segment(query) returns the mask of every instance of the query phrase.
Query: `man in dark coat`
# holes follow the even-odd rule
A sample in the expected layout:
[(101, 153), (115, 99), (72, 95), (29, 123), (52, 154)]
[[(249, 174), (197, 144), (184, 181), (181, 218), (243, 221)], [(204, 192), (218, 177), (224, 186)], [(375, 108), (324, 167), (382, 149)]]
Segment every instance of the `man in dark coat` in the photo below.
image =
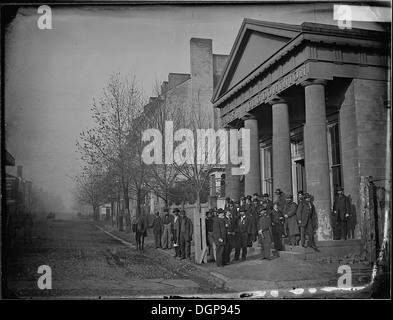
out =
[(270, 234), (271, 223), (271, 219), (270, 215), (267, 210), (267, 209), (262, 207), (261, 209), (260, 207), (261, 217), (259, 218), (258, 225), (258, 232), (261, 239), (261, 247), (262, 259), (270, 260), (271, 259), (270, 252), (270, 244), (272, 241)]
[(240, 214), (237, 218), (236, 224), (237, 232), (235, 235), (235, 253), (234, 260), (239, 260), (240, 253), (240, 249), (242, 249), (242, 260), (245, 261), (246, 259), (247, 251), (247, 247), (248, 231), (250, 227), (250, 220), (246, 215), (246, 209), (243, 207), (244, 208), (240, 208)]
[(282, 243), (283, 227), (284, 217), (279, 209), (278, 204), (273, 204), (273, 208), (270, 212), (272, 224), (272, 228), (273, 240), (275, 248), (275, 253), (277, 257), (278, 255), (278, 251), (282, 251), (283, 249)]
[[(304, 201), (302, 205), (300, 210), (297, 211), (297, 216), (298, 224), (300, 228), (301, 236), (301, 244), (303, 247), (310, 247), (319, 252), (315, 244), (314, 238), (314, 234), (316, 227), (316, 216), (315, 207), (312, 203), (310, 194), (306, 193), (304, 196)], [(305, 244), (305, 235), (307, 232), (308, 239), (307, 246)]]
[(235, 246), (235, 235), (237, 231), (236, 227), (236, 223), (235, 219), (232, 214), (232, 210), (228, 209), (225, 216), (226, 223), (227, 237), (227, 241), (225, 245), (224, 251), (223, 262), (224, 265), (230, 263), (230, 255), (232, 251), (232, 250)]
[(250, 247), (250, 243), (255, 242), (257, 239), (258, 231), (257, 229), (258, 219), (259, 201), (256, 197), (248, 208), (246, 214), (250, 219), (250, 224), (248, 244)]
[(193, 226), (191, 221), (186, 215), (185, 210), (181, 210), (180, 213), (180, 233), (179, 231), (180, 237), (180, 258), (183, 259), (187, 259), (191, 260), (191, 244), (193, 232)]
[[(335, 223), (334, 227), (336, 228), (336, 237), (334, 237), (334, 240), (338, 240), (341, 239), (346, 240), (347, 236), (347, 226), (348, 218), (350, 215), (351, 209), (350, 202), (347, 196), (344, 195), (342, 187), (337, 187), (337, 195), (334, 202), (333, 209), (333, 222)], [(338, 234), (340, 229), (340, 237)]]
[(171, 236), (172, 234), (173, 225), (174, 217), (169, 213), (169, 209), (165, 207), (164, 211), (164, 215), (162, 219), (163, 230), (162, 239), (162, 247), (164, 250), (167, 249), (171, 249), (172, 247), (172, 242), (173, 240)]
[[(286, 200), (286, 202), (282, 211), (283, 215), (286, 220), (287, 230), (290, 242), (291, 242), (292, 246), (297, 246), (300, 239), (300, 235), (299, 228), (297, 223), (297, 219), (296, 215), (297, 211), (297, 204), (293, 202), (293, 196), (291, 195), (287, 195)], [(285, 228), (285, 223), (284, 226)]]
[(217, 266), (221, 268), (224, 264), (223, 263), (223, 259), (224, 251), (227, 240), (227, 230), (225, 225), (226, 223), (224, 212), (221, 208), (218, 211), (218, 215), (219, 216), (214, 219), (213, 230), (213, 235), (216, 247), (216, 258)]
[(350, 211), (350, 215), (348, 218), (348, 239), (354, 239), (355, 237), (355, 229), (357, 224), (356, 207), (352, 202), (351, 196), (349, 194), (348, 198), (350, 203), (351, 210)]
[[(276, 203), (278, 204), (280, 212), (281, 210), (282, 212), (286, 203), (286, 194), (280, 189), (276, 189), (275, 194), (273, 200), (273, 204)], [(285, 218), (283, 228), (285, 238), (286, 237), (288, 237), (288, 228), (287, 221)]]
[(178, 208), (175, 208), (173, 211), (174, 215), (173, 228), (173, 245), (175, 250), (175, 254), (174, 257), (180, 257), (180, 219), (179, 212), (180, 212)]
[(155, 215), (152, 226), (153, 230), (155, 245), (156, 249), (162, 247), (161, 244), (162, 228), (161, 217), (159, 216), (159, 212), (156, 212)]
[(213, 231), (214, 231), (213, 227), (214, 223), (214, 219), (212, 215), (212, 210), (211, 212), (210, 210), (206, 212), (206, 220), (205, 224), (206, 226), (207, 244), (209, 248), (210, 261), (216, 261), (216, 246), (214, 240)]

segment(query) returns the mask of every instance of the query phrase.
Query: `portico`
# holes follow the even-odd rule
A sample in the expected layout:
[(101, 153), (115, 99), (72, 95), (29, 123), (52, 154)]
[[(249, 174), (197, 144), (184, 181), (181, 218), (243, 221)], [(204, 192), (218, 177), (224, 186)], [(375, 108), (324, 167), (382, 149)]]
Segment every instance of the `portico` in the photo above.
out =
[[(359, 184), (360, 175), (372, 173), (371, 166), (365, 165), (369, 170), (360, 170), (362, 161), (376, 162), (377, 157), (384, 157), (383, 148), (375, 149), (373, 154), (364, 150), (373, 146), (373, 140), (362, 139), (364, 130), (369, 134), (373, 129), (363, 128), (359, 121), (365, 113), (374, 114), (372, 126), (381, 131), (386, 130), (386, 123), (384, 102), (387, 98), (386, 91), (382, 89), (387, 83), (387, 63), (388, 49), (385, 43), (387, 33), (362, 29), (340, 30), (337, 26), (312, 23), (293, 25), (245, 19), (242, 25), (212, 100), (215, 107), (220, 109), (221, 121), (224, 126), (236, 128), (244, 127), (250, 130), (251, 143), (250, 150), (250, 171), (243, 177), (232, 177), (230, 197), (237, 194), (244, 183), (244, 195), (265, 192), (272, 194), (277, 187), (296, 198), (297, 191), (302, 190), (312, 194), (318, 217), (318, 241), (332, 239), (330, 214), (336, 186), (341, 185), (350, 195), (359, 215)], [(347, 148), (348, 138), (342, 133), (349, 133), (351, 142), (357, 141), (349, 153)], [(367, 96), (358, 88), (366, 84), (370, 92)], [(366, 101), (370, 104), (367, 112), (359, 107)], [(382, 175), (383, 162), (377, 164)], [(360, 230), (355, 233), (360, 237)]]

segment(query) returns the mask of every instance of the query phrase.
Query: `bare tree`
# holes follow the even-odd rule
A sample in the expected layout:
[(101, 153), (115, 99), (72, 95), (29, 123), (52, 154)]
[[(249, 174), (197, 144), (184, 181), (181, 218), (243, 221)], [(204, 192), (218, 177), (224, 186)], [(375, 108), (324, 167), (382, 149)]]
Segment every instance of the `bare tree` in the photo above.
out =
[(165, 92), (160, 94), (160, 89), (157, 81), (155, 91), (157, 97), (151, 99), (150, 103), (145, 106), (143, 115), (146, 128), (154, 128), (158, 130), (163, 138), (161, 142), (161, 147), (162, 153), (160, 156), (162, 161), (159, 163), (154, 162), (150, 164), (148, 173), (145, 177), (145, 183), (149, 190), (164, 201), (166, 207), (168, 207), (169, 196), (175, 196), (174, 190), (174, 186), (178, 180), (179, 172), (173, 162), (167, 161), (167, 157), (173, 155), (173, 148), (165, 139), (166, 131), (170, 130), (174, 131), (180, 128), (182, 123), (183, 113), (183, 101), (179, 96), (170, 92)]
[(108, 180), (110, 180), (110, 176), (107, 172), (103, 171), (101, 167), (97, 166), (85, 166), (80, 174), (74, 176), (73, 179), (76, 183), (75, 187), (72, 192), (75, 202), (82, 205), (84, 204), (92, 206), (94, 221), (99, 221), (99, 214), (98, 210), (100, 206), (108, 202), (108, 198), (109, 188)]
[(120, 74), (116, 73), (110, 76), (107, 87), (103, 91), (103, 95), (98, 102), (94, 100), (92, 110), (95, 123), (95, 127), (89, 130), (82, 132), (80, 136), (81, 140), (76, 143), (83, 160), (90, 165), (100, 165), (107, 168), (111, 167), (122, 189), (126, 212), (129, 212), (130, 189), (134, 184), (130, 182), (138, 181), (141, 174), (140, 162), (135, 160), (135, 155), (139, 152), (136, 148), (138, 144), (134, 142), (139, 140), (137, 134), (140, 130), (140, 124), (136, 120), (140, 117), (143, 103), (141, 93), (137, 86), (136, 77), (122, 77)]

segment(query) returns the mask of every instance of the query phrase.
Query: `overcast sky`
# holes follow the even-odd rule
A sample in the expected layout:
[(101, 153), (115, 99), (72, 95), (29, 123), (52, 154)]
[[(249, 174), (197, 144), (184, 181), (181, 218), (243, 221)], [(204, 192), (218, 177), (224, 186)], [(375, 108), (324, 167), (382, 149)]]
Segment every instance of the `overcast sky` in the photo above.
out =
[(23, 165), (23, 176), (44, 189), (61, 196), (67, 209), (71, 209), (73, 203), (69, 192), (74, 184), (67, 176), (77, 172), (81, 164), (77, 159), (75, 143), (80, 132), (92, 125), (90, 110), (93, 98), (99, 99), (111, 72), (134, 74), (148, 96), (152, 94), (155, 80), (166, 81), (168, 73), (189, 73), (189, 42), (192, 37), (208, 38), (213, 39), (213, 52), (217, 54), (229, 54), (243, 19), (250, 18), (269, 21), (299, 24), (305, 21), (324, 23), (332, 23), (332, 4), (317, 5), (308, 4), (302, 5), (182, 6), (96, 6), (52, 7), (52, 29), (40, 30), (36, 24), (40, 15), (35, 7), (22, 9), (6, 32), (5, 65), (5, 117), (10, 129), (6, 147), (16, 159), (16, 164)]

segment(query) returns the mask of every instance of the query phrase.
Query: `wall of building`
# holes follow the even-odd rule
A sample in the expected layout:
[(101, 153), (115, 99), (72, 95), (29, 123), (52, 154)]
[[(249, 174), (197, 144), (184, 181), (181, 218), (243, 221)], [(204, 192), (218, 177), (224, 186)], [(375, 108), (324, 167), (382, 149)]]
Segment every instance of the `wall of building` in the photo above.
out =
[[(353, 79), (346, 91), (344, 100), (341, 106), (339, 118), (340, 128), (342, 167), (344, 194), (351, 195), (352, 201), (356, 208), (357, 221), (360, 222), (359, 188), (361, 176), (372, 176), (376, 179), (385, 179), (386, 145), (386, 108), (384, 104), (386, 99), (386, 83), (382, 81), (378, 81), (358, 79)], [(359, 226), (356, 227), (356, 236), (360, 238)]]

